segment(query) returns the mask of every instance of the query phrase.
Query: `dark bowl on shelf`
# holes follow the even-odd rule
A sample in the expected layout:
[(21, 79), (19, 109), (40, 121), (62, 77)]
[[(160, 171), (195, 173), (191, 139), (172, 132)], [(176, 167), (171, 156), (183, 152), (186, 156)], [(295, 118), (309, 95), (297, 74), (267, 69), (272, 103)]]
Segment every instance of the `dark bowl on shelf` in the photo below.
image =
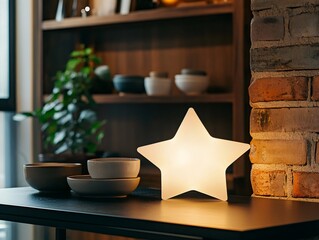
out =
[(145, 93), (144, 81), (144, 77), (142, 76), (123, 75), (119, 75), (119, 74), (114, 76), (113, 81), (114, 86), (115, 90), (116, 90), (121, 93)]

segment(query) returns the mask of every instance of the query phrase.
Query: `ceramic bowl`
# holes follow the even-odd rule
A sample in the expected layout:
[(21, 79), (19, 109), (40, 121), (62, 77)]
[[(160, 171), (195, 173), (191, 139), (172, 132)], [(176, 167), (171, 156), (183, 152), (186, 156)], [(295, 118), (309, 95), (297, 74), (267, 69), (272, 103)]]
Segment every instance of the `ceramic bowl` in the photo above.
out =
[(169, 95), (171, 91), (171, 81), (169, 78), (155, 77), (146, 77), (144, 80), (144, 84), (147, 95), (152, 96), (158, 96)]
[(46, 192), (63, 191), (69, 191), (70, 189), (67, 182), (67, 177), (73, 175), (81, 174), (82, 170), (82, 167), (80, 163), (35, 163), (31, 164), (24, 164), (24, 170), (25, 178), (28, 184), (32, 187), (40, 191)]
[(133, 178), (137, 177), (140, 170), (140, 159), (134, 158), (127, 158), (119, 157), (117, 158), (100, 158), (92, 159), (88, 160), (87, 165), (88, 163), (88, 171), (91, 177), (94, 178)]
[(188, 95), (197, 95), (202, 93), (207, 90), (209, 84), (209, 80), (207, 76), (193, 75), (176, 75), (175, 78), (175, 83), (178, 89)]
[(113, 82), (115, 90), (121, 93), (145, 93), (144, 82), (144, 77), (140, 76), (120, 75), (115, 75), (113, 79)]
[(77, 175), (75, 176), (71, 176), (67, 177), (67, 181), (71, 189), (77, 194), (81, 196), (88, 197), (123, 197), (129, 194), (136, 189), (140, 181), (139, 177), (134, 178), (116, 179), (95, 179), (88, 175)]

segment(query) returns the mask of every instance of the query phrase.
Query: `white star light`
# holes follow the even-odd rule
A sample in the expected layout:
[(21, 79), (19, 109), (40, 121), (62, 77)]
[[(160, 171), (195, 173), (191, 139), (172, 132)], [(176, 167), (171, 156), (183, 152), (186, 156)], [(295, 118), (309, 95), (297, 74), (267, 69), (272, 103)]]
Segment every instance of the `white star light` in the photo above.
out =
[(193, 108), (190, 108), (184, 118), (176, 134), (172, 139), (144, 146), (138, 148), (137, 151), (149, 160), (161, 170), (162, 198), (165, 200), (186, 192), (193, 190), (197, 191), (224, 201), (227, 201), (226, 168), (230, 165), (250, 148), (249, 144), (214, 138), (209, 134), (197, 115)]

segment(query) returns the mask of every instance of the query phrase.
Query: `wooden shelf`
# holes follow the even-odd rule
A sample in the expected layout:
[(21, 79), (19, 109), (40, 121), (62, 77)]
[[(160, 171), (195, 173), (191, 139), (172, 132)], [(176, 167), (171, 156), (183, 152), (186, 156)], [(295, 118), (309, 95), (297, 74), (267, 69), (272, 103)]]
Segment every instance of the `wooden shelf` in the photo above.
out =
[(115, 94), (98, 94), (94, 95), (94, 98), (97, 103), (104, 104), (108, 104), (121, 103), (125, 104), (134, 103), (143, 103), (141, 104), (152, 103), (233, 103), (233, 95), (229, 93), (222, 93), (220, 94), (206, 94), (194, 96), (148, 96), (143, 94), (139, 95), (138, 94), (134, 95), (133, 94), (129, 95), (122, 95), (122, 96)]
[[(139, 103), (143, 104), (162, 103), (233, 103), (233, 94), (229, 93), (217, 93), (215, 94), (207, 94), (192, 96), (182, 96), (184, 95), (176, 96), (148, 96), (144, 94), (129, 94), (125, 95), (111, 94), (94, 94), (93, 97), (97, 104), (128, 104), (132, 103), (134, 104)], [(50, 95), (44, 95), (44, 101)]]
[(71, 18), (67, 18), (61, 21), (49, 20), (44, 21), (42, 25), (42, 30), (53, 30), (75, 28), (87, 27), (125, 23), (136, 22), (149, 21), (188, 17), (209, 15), (228, 14), (234, 13), (233, 6), (230, 2), (225, 4), (221, 4), (215, 5), (211, 4), (203, 6), (193, 7), (185, 7), (165, 8), (161, 8), (153, 10), (136, 11), (129, 14), (125, 15), (116, 14), (102, 17), (93, 16), (85, 18), (77, 17)]

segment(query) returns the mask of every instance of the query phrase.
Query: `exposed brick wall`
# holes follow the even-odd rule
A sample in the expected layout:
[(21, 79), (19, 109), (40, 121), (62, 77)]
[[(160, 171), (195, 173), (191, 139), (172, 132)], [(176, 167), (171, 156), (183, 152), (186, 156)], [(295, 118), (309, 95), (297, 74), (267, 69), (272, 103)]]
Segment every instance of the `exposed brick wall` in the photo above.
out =
[(252, 137), (250, 159), (252, 163), (251, 180), (254, 196), (277, 197), (291, 199), (319, 201), (319, 0), (251, 0), (251, 7), (253, 14), (253, 18), (251, 22), (251, 65), (252, 79), (249, 89), (250, 103), (252, 107), (250, 119), (250, 132)]

